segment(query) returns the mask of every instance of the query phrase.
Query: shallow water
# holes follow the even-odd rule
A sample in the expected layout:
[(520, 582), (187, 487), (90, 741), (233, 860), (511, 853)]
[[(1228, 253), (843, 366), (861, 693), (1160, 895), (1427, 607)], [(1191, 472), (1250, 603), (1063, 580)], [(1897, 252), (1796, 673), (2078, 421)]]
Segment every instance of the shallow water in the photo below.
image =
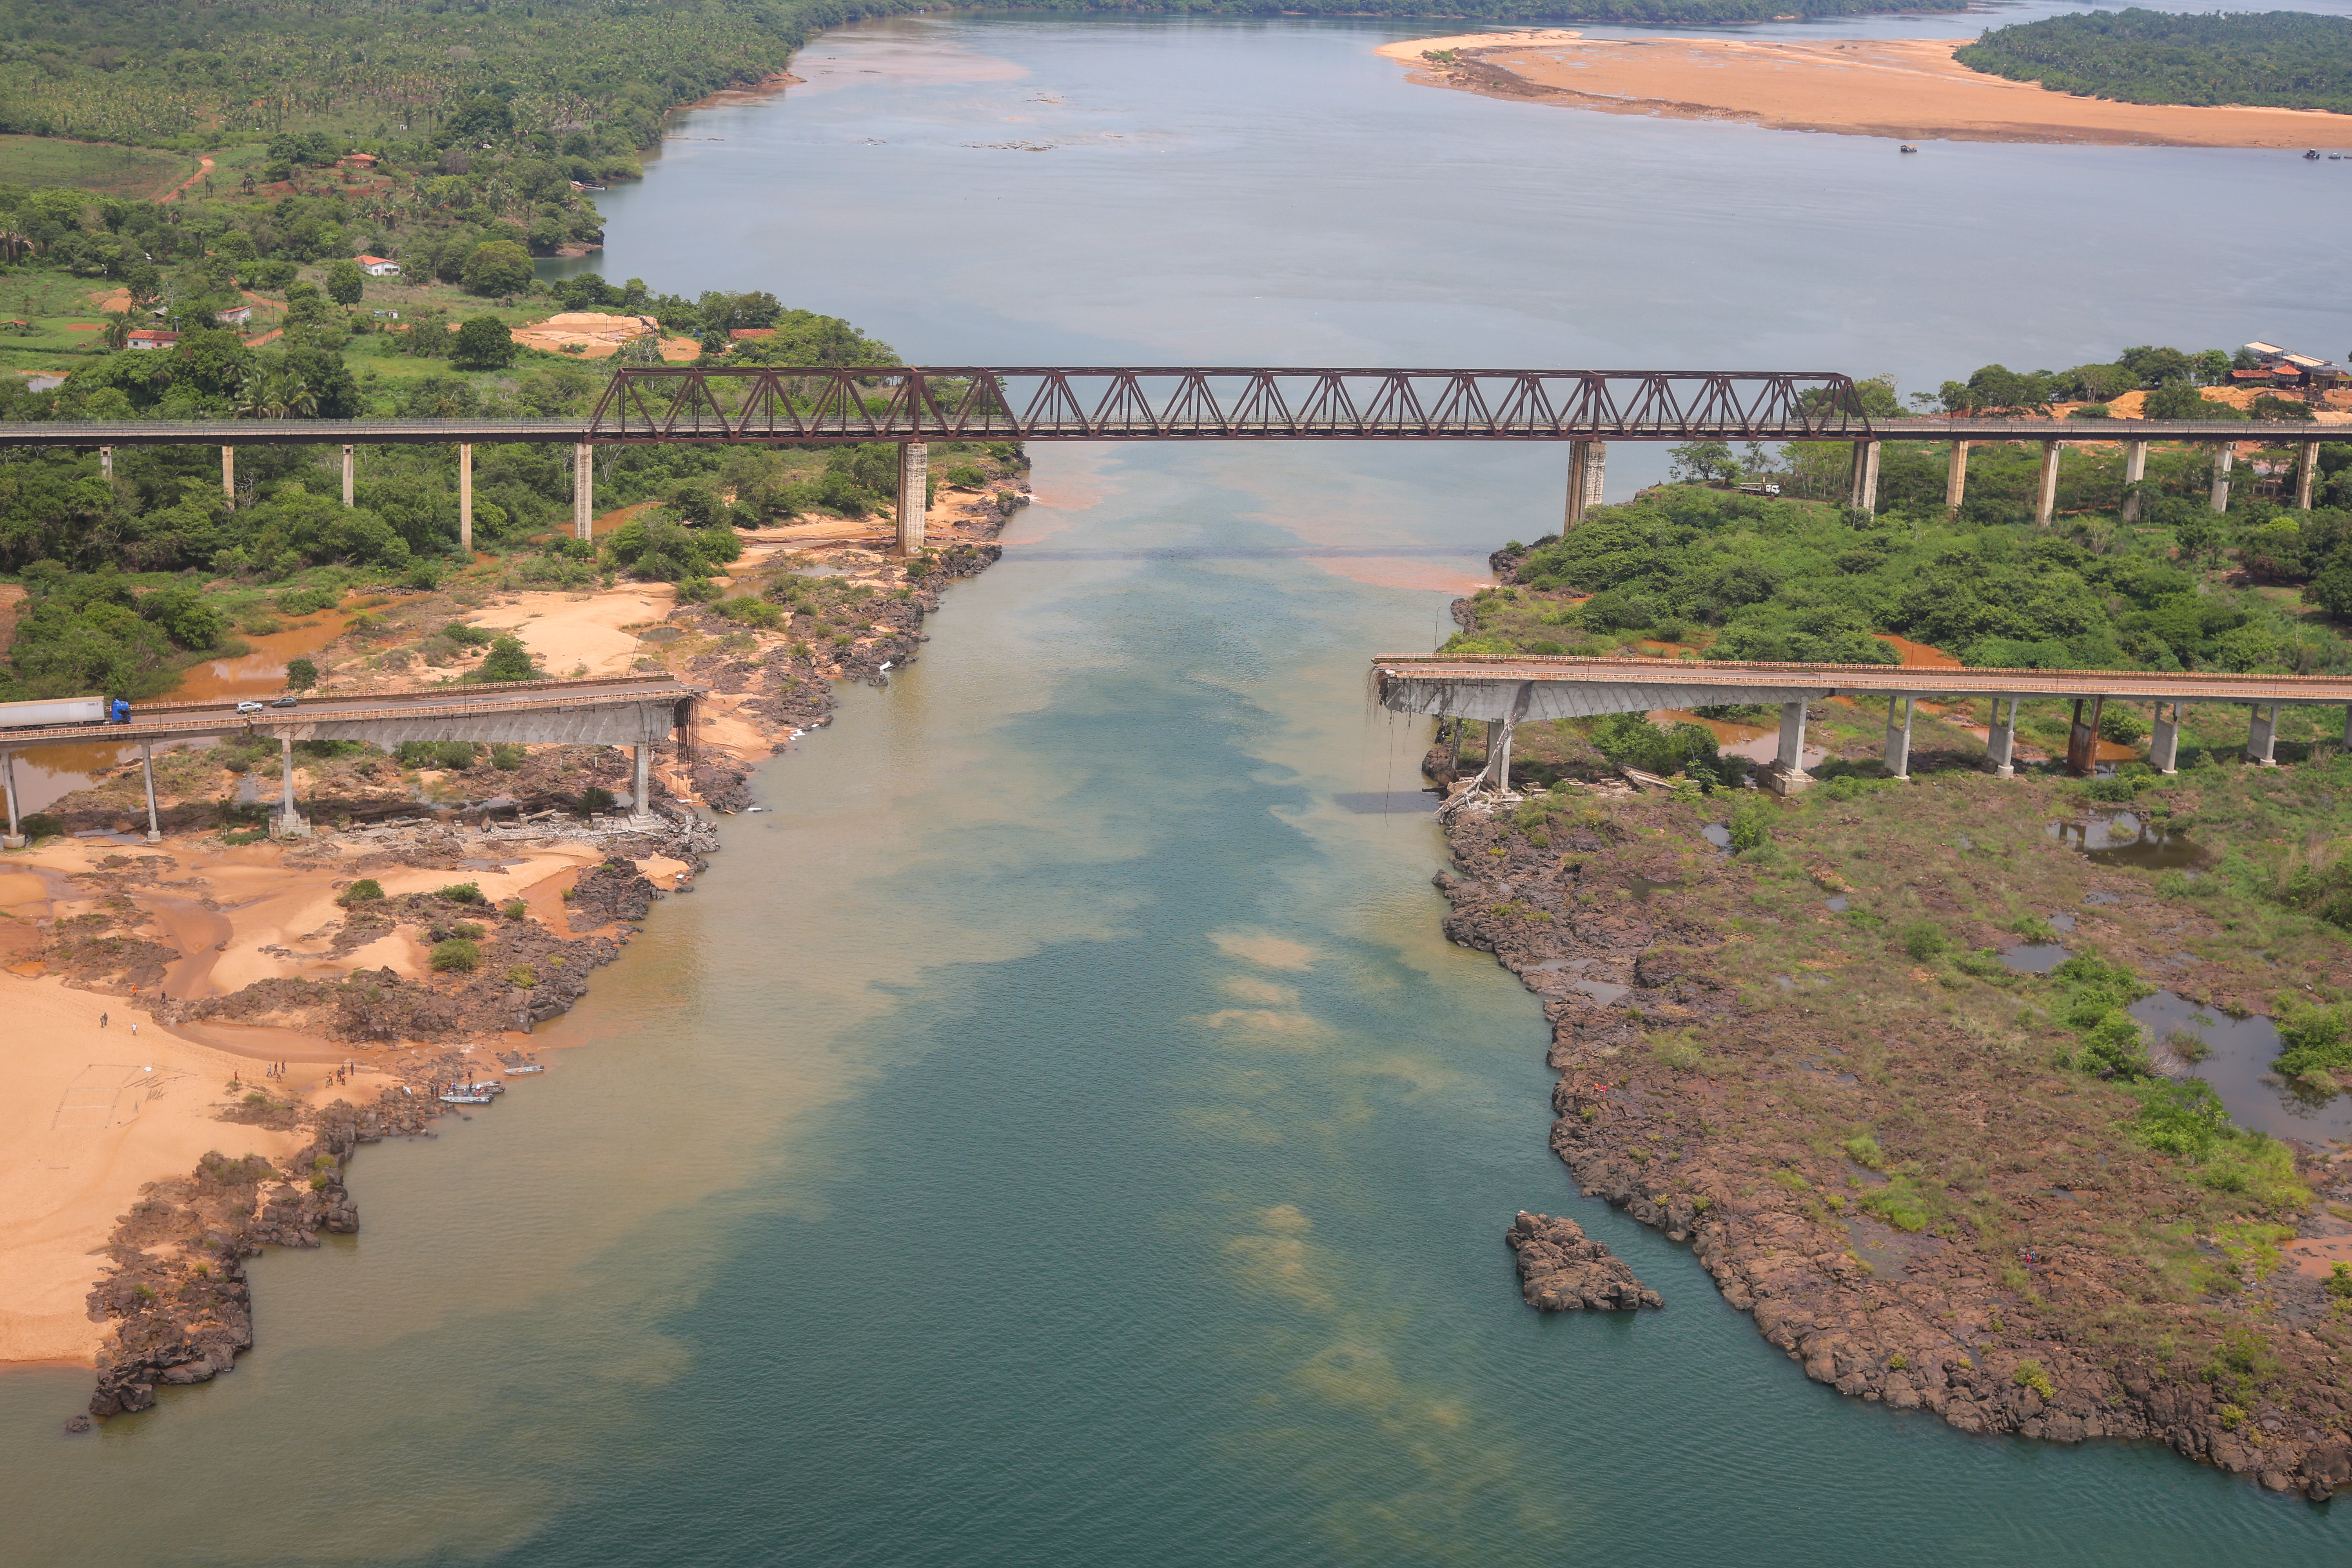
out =
[[(78, 1441), (55, 1436), (88, 1378), (54, 1371), (0, 1379), (10, 1550), (30, 1562), (983, 1564), (1707, 1562), (1815, 1564), (2342, 1561), (2343, 1521), (2143, 1447), (1985, 1441), (1813, 1386), (1719, 1299), (1687, 1251), (1577, 1195), (1547, 1148), (1546, 1029), (1532, 999), (1487, 959), (1443, 942), (1437, 831), (1421, 811), (1355, 807), (1413, 794), (1427, 732), (1366, 711), (1364, 658), (1443, 637), (1447, 595), (1481, 580), (1486, 551), (1557, 521), (1564, 465), (1550, 448), (1329, 446), (1045, 447), (1003, 563), (952, 594), (921, 661), (760, 775), (767, 814), (730, 819), (715, 865), (540, 1043), (551, 1070), (431, 1142), (366, 1150), (352, 1171), (364, 1234), (255, 1264), (261, 1346), (230, 1376)], [(2179, 247), (2179, 212), (2292, 206), (2302, 171), (2257, 155), (1960, 145), (1903, 160), (1884, 143), (1540, 110), (1403, 86), (1370, 24), (927, 17), (828, 35), (804, 62), (819, 90), (691, 113), (646, 184), (604, 196), (614, 237), (598, 269), (676, 289), (759, 288), (854, 320), (929, 362), (1849, 363), (1928, 384), (1991, 359), (2066, 364), (2153, 338), (2227, 342), (2253, 300), (2268, 330), (2308, 336), (2327, 317), (2325, 255)], [(1573, 1214), (1668, 1297), (1661, 1315), (1541, 1319), (1520, 1306), (1500, 1232), (1521, 1206)], [(1659, 476), (1664, 453), (1621, 448), (1611, 493)]]
[(2209, 1054), (2189, 1067), (2189, 1073), (2211, 1084), (2237, 1125), (2273, 1135), (2311, 1142), (2352, 1138), (2352, 1097), (2338, 1095), (2321, 1104), (2294, 1094), (2273, 1073), (2273, 1066), (2281, 1046), (2273, 1019), (2257, 1015), (2237, 1019), (2188, 1001), (2168, 990), (2160, 990), (2128, 1008), (2159, 1043), (2177, 1031), (2193, 1035), (2205, 1043)]
[(2094, 864), (2127, 866), (2145, 870), (2184, 869), (2204, 866), (2211, 857), (2184, 832), (2127, 812), (2097, 813), (2080, 822), (2054, 822), (2047, 828), (2051, 837), (2083, 853)]

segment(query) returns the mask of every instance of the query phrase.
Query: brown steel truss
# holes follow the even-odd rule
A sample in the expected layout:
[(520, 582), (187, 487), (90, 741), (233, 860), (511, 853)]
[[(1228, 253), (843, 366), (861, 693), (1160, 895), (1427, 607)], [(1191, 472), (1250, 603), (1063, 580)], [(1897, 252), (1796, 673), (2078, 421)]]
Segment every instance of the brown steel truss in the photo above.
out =
[(586, 438), (602, 442), (820, 442), (1094, 439), (1864, 439), (1873, 432), (1852, 379), (1832, 373), (1205, 368), (653, 367), (618, 368), (593, 414)]

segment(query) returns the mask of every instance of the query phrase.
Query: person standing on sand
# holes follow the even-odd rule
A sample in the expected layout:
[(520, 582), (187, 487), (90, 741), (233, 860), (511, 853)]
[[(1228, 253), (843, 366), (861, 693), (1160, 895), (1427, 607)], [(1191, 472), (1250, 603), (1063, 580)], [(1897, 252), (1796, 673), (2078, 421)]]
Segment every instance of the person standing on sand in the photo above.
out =
[(108, 1027), (109, 1016), (106, 1012), (102, 1012), (100, 1019), (100, 1028)]

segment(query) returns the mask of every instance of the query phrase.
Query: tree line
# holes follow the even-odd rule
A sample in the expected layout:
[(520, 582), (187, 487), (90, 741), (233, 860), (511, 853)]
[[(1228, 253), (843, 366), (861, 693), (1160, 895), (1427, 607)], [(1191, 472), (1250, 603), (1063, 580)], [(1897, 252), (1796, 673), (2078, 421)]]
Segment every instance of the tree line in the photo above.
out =
[(2352, 19), (2294, 11), (2186, 15), (2137, 8), (2074, 14), (1991, 29), (1954, 57), (1969, 68), (2015, 80), (2037, 82), (2048, 89), (2137, 103), (2200, 105), (2240, 104), (2352, 112)]

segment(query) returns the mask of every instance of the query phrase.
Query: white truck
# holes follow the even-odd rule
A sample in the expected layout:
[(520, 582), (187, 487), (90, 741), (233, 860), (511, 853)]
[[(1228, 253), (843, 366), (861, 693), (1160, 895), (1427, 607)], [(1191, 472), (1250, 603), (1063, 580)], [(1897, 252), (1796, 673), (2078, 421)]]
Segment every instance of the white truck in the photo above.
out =
[(79, 724), (129, 723), (130, 703), (100, 696), (4, 703), (0, 703), (0, 731), (14, 729), (47, 728)]

